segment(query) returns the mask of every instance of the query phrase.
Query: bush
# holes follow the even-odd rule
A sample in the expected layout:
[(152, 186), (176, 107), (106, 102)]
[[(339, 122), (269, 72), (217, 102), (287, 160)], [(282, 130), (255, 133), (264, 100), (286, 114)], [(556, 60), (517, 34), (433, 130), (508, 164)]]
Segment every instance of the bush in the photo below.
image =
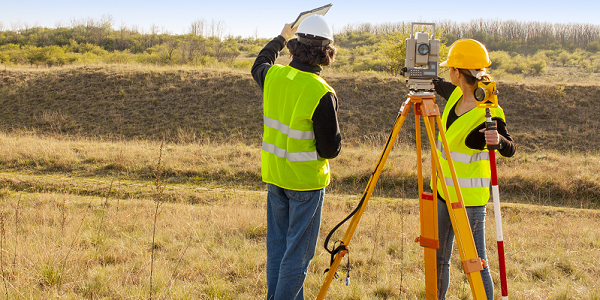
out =
[(79, 47), (78, 50), (79, 53), (86, 53), (90, 52), (96, 55), (100, 56), (107, 55), (109, 52), (99, 46), (92, 44), (86, 43), (86, 44)]
[(585, 61), (582, 63), (583, 67), (587, 72), (594, 73), (600, 73), (600, 61), (598, 60), (594, 60), (596, 61), (590, 61), (592, 62)]
[(360, 58), (360, 59), (353, 60), (355, 61), (351, 64), (352, 70), (353, 72), (374, 71), (387, 71), (387, 64), (385, 60), (380, 59)]
[(10, 56), (8, 54), (4, 53), (0, 53), (0, 63), (9, 63), (10, 61)]
[(52, 46), (44, 47), (43, 50), (44, 54), (45, 62), (48, 67), (51, 67), (56, 65), (61, 66), (65, 64), (67, 60), (65, 52), (65, 50), (61, 47), (54, 45)]
[(253, 45), (250, 47), (248, 47), (247, 54), (246, 56), (249, 57), (257, 57), (260, 52), (262, 49), (263, 48), (257, 45)]
[(251, 68), (254, 62), (255, 61), (249, 60), (236, 60), (231, 63), (231, 65), (235, 68), (244, 69), (249, 71)]
[(539, 60), (537, 61), (533, 61), (529, 62), (529, 73), (532, 74), (538, 74), (545, 73), (546, 71), (546, 65), (547, 65), (545, 60)]
[(380, 50), (381, 52), (387, 60), (387, 70), (393, 74), (399, 74), (402, 69), (405, 65), (406, 39), (410, 37), (410, 31), (406, 31), (404, 33), (397, 31), (393, 33), (386, 35), (383, 42), (380, 45)]
[(58, 46), (54, 45), (53, 46), (41, 47), (29, 46), (25, 48), (26, 58), (30, 64), (38, 66), (44, 64), (50, 67), (57, 65), (63, 65), (67, 62), (66, 55), (64, 49)]
[(596, 53), (599, 51), (600, 51), (600, 41), (592, 41), (594, 42), (590, 42), (587, 46), (587, 50), (591, 52)]
[(237, 40), (229, 37), (226, 41), (222, 42), (216, 42), (214, 47), (215, 53), (215, 58), (220, 61), (225, 62), (231, 62), (235, 60), (240, 53), (240, 51), (237, 45)]
[(104, 63), (115, 64), (123, 63), (124, 64), (129, 63), (135, 60), (134, 55), (132, 55), (128, 49), (123, 51), (119, 51), (117, 50), (107, 55), (102, 56), (101, 59)]
[(513, 62), (511, 56), (507, 52), (503, 51), (493, 51), (489, 53), (490, 61), (491, 59), (492, 63), (490, 67), (496, 70), (506, 70), (512, 68)]
[(567, 65), (570, 65), (574, 59), (573, 55), (565, 51), (563, 51), (557, 56), (556, 60), (560, 63), (561, 63), (563, 67)]
[(512, 68), (507, 69), (508, 73), (518, 74), (522, 73), (526, 75), (529, 68), (529, 63), (526, 57), (518, 54), (512, 57), (513, 63)]
[(513, 74), (540, 74), (546, 72), (546, 69), (548, 57), (546, 56), (545, 52), (541, 51), (530, 57), (523, 56), (518, 54), (512, 56), (508, 53), (504, 51), (494, 51), (490, 53), (490, 59), (492, 62), (491, 68), (494, 68), (496, 74), (506, 73)]
[(145, 52), (147, 53), (140, 53), (135, 55), (134, 60), (139, 63), (144, 64), (162, 64), (162, 58), (155, 53), (151, 53)]

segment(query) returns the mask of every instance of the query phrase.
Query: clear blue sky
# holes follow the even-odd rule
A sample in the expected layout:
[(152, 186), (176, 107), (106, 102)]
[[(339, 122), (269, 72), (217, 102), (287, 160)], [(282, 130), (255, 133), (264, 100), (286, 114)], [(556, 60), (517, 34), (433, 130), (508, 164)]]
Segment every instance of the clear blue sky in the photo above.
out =
[(22, 24), (35, 25), (54, 28), (59, 21), (68, 27), (73, 19), (78, 20), (90, 18), (98, 20), (104, 15), (111, 15), (116, 29), (122, 24), (128, 27), (135, 25), (147, 32), (153, 24), (172, 33), (186, 33), (194, 20), (221, 21), (224, 25), (224, 35), (250, 37), (256, 34), (260, 37), (273, 37), (278, 34), (285, 23), (292, 22), (300, 12), (327, 4), (334, 3), (326, 17), (335, 28), (341, 28), (347, 24), (421, 21), (432, 22), (443, 20), (465, 22), (481, 18), (499, 20), (536, 21), (555, 23), (588, 23), (600, 25), (600, 0), (559, 1), (555, 0), (540, 1), (536, 0), (475, 1), (442, 1), (438, 0), (420, 1), (391, 1), (369, 0), (356, 1), (310, 0), (298, 1), (280, 0), (244, 1), (170, 0), (166, 1), (146, 0), (105, 0), (101, 1), (69, 0), (0, 0), (0, 21), (6, 30)]

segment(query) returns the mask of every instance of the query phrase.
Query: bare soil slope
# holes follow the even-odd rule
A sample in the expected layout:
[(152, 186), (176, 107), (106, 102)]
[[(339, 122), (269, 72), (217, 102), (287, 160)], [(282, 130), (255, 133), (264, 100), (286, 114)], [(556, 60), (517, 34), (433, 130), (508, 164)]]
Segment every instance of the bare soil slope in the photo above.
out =
[[(170, 141), (182, 142), (210, 140), (215, 141), (239, 141), (247, 143), (259, 143), (262, 132), (262, 94), (250, 75), (239, 71), (213, 70), (138, 68), (100, 66), (88, 67), (44, 69), (7, 69), (0, 71), (0, 129), (8, 131), (19, 130), (34, 130), (41, 133), (74, 135), (92, 137), (138, 139), (159, 139), (166, 135)], [(498, 83), (501, 94), (500, 102), (506, 113), (510, 129), (521, 150), (538, 150), (549, 149), (597, 153), (600, 142), (596, 137), (600, 122), (594, 104), (600, 101), (600, 86), (527, 85)], [(340, 125), (346, 143), (379, 142), (387, 138), (407, 91), (402, 77), (326, 77), (327, 81), (335, 88), (340, 99)], [(399, 140), (408, 142), (414, 139), (412, 116), (405, 124)], [(443, 109), (444, 100), (439, 98), (438, 103)]]

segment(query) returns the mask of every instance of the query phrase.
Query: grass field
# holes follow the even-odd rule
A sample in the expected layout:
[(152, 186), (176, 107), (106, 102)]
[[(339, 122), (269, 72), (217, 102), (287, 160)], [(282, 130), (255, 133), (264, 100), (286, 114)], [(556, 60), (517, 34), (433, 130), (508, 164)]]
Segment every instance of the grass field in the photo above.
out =
[[(8, 299), (149, 299), (152, 226), (156, 203), (151, 199), (119, 199), (58, 193), (12, 192), (3, 189), (1, 221), (3, 289), (1, 294)], [(161, 203), (158, 213), (153, 282), (153, 294), (156, 299), (260, 299), (266, 291), (265, 268), (265, 192), (228, 189), (196, 189), (178, 186), (171, 189), (199, 194), (206, 200), (202, 203)], [(600, 261), (600, 216), (597, 210), (561, 208), (516, 204), (504, 204), (503, 211), (509, 287), (512, 299), (597, 299), (600, 294), (598, 265)], [(422, 250), (413, 240), (418, 234), (418, 207), (416, 201), (409, 199), (376, 197), (371, 201), (351, 247), (351, 285), (347, 287), (341, 282), (333, 281), (327, 299), (422, 299), (424, 293)], [(326, 201), (321, 237), (356, 205), (357, 196), (329, 194)], [(323, 271), (330, 260), (320, 241), (316, 257), (310, 268), (306, 284), (308, 299), (314, 299), (323, 280)], [(457, 255), (453, 261), (449, 299), (470, 299), (470, 290)], [(489, 255), (494, 282), (499, 283), (493, 222), (489, 221), (487, 230)], [(488, 218), (493, 221), (493, 210), (489, 207)], [(152, 193), (151, 185), (145, 191)]]
[[(259, 149), (261, 126), (261, 93), (249, 75), (238, 70), (117, 66), (93, 66), (46, 69), (14, 68), (0, 70), (0, 245), (1, 299), (261, 299), (266, 292), (265, 253), (265, 188), (260, 178)], [(512, 299), (600, 299), (600, 206), (600, 155), (596, 136), (600, 121), (593, 105), (600, 99), (600, 87), (593, 85), (499, 83), (502, 103), (519, 149), (515, 157), (498, 159), (510, 295)], [(410, 117), (387, 164), (351, 245), (351, 286), (334, 281), (326, 299), (422, 299), (424, 291), (422, 249), (413, 241), (419, 234), (413, 121)], [(331, 161), (333, 177), (327, 192), (318, 250), (306, 281), (307, 299), (313, 299), (321, 286), (330, 256), (321, 248), (325, 234), (355, 207), (375, 164), (406, 92), (401, 79), (380, 75), (324, 74), (340, 96), (340, 125), (345, 142), (341, 156)], [(469, 286), (454, 255), (449, 299), (471, 299)], [(488, 208), (487, 242), (494, 283), (499, 287), (492, 206)]]

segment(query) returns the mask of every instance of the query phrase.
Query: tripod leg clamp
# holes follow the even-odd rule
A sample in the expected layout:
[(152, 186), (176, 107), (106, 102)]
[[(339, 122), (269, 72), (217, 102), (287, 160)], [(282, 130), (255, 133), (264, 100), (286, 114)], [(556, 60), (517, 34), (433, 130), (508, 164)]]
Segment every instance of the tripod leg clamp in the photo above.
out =
[(415, 239), (415, 243), (416, 242), (420, 243), (420, 246), (433, 249), (438, 249), (439, 247), (439, 241), (437, 240), (427, 238), (420, 236)]
[(475, 258), (462, 262), (463, 266), (463, 269), (466, 275), (467, 274), (474, 272), (481, 271), (486, 267), (487, 267), (486, 262), (482, 259), (478, 258)]
[(459, 209), (464, 208), (464, 206), (463, 202), (452, 202), (451, 205), (453, 209)]

